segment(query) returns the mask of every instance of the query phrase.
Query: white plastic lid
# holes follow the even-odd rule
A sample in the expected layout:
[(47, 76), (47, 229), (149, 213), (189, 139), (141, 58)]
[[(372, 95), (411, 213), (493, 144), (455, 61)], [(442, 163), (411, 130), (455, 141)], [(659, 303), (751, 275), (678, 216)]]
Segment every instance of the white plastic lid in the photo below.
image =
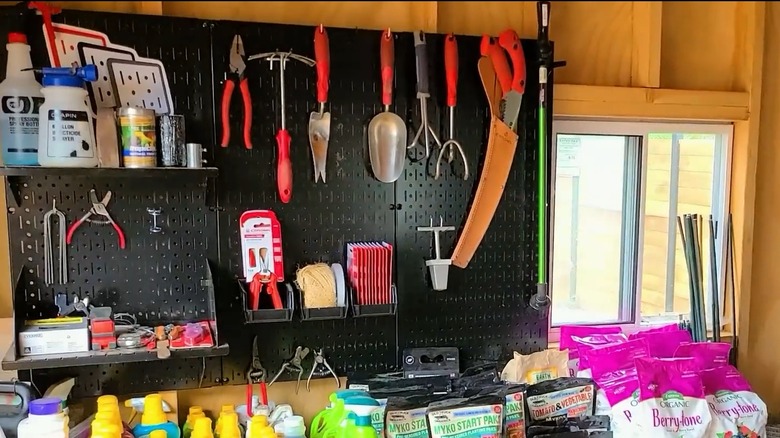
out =
[(305, 436), (305, 430), (306, 430), (303, 417), (301, 416), (292, 416), (284, 419), (283, 432), (285, 436), (289, 436), (296, 437), (301, 436), (301, 437)]

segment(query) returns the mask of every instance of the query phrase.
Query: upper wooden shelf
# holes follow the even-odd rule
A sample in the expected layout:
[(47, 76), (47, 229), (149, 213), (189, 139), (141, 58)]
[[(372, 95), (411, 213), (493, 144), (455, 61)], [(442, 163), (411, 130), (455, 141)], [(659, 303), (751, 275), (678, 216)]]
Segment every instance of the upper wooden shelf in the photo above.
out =
[(124, 178), (142, 178), (146, 177), (159, 178), (182, 176), (216, 177), (219, 170), (215, 167), (194, 168), (178, 167), (132, 168), (105, 168), (51, 167), (29, 166), (0, 166), (0, 175), (5, 176), (63, 176), (96, 178), (101, 177)]

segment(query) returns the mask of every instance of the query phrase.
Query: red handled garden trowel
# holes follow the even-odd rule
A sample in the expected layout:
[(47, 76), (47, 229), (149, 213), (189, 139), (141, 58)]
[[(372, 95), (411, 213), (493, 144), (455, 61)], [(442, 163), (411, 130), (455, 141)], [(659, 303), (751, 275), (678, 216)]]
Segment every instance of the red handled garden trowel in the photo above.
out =
[(329, 72), (330, 62), (328, 36), (322, 24), (315, 29), (314, 40), (315, 57), (317, 76), (317, 100), (319, 104), (318, 111), (314, 111), (310, 115), (308, 131), (314, 166), (314, 176), (315, 184), (321, 178), (323, 183), (326, 182), (326, 169), (327, 153), (330, 131), (331, 114), (325, 111), (325, 103), (327, 102), (329, 86)]

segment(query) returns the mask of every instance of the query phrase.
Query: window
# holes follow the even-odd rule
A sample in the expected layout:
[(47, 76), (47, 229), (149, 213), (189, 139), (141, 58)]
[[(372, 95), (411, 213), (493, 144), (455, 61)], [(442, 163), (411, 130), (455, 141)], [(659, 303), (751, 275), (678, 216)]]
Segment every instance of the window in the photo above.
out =
[[(709, 255), (708, 224), (709, 214), (719, 224), (725, 224), (728, 208), (728, 175), (732, 125), (691, 124), (663, 124), (636, 122), (609, 122), (556, 120), (553, 129), (553, 191), (551, 275), (552, 306), (550, 316), (552, 327), (568, 324), (601, 324), (637, 326), (667, 320), (676, 320), (690, 311), (688, 273), (677, 225), (677, 216), (685, 214), (700, 214), (704, 220), (703, 256)], [(721, 232), (716, 237), (717, 282), (722, 306), (725, 271), (721, 269), (726, 249), (726, 240)], [(709, 268), (705, 260), (705, 292), (710, 290)]]

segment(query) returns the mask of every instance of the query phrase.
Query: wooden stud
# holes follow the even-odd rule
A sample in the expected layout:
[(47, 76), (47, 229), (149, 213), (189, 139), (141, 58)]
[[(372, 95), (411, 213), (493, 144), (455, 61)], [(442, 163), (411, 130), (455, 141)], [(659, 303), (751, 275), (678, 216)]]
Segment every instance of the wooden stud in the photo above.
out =
[(632, 2), (632, 19), (633, 23), (632, 32), (631, 82), (633, 87), (649, 87), (656, 88), (660, 87), (662, 28), (662, 15), (663, 1), (649, 1), (647, 2)]

